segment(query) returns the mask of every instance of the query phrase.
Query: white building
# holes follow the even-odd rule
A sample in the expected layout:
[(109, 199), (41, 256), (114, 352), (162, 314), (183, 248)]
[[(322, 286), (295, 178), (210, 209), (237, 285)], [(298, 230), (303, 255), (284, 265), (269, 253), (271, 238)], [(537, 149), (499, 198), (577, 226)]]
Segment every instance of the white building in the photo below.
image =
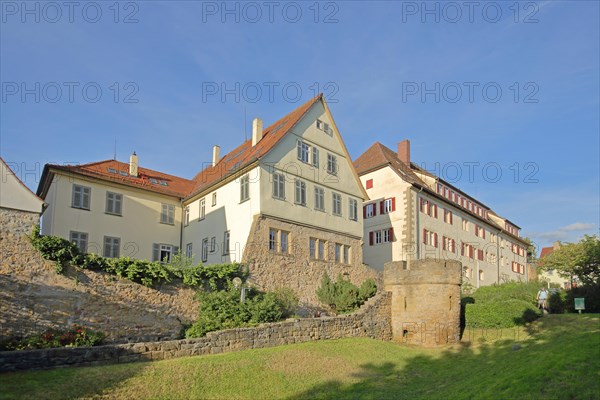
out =
[(410, 161), (410, 143), (406, 140), (398, 144), (398, 152), (393, 151), (377, 142), (355, 160), (354, 164), (370, 199), (363, 206), (365, 247), (364, 252), (364, 262), (374, 268), (382, 270), (385, 262), (404, 260), (409, 261), (427, 258), (457, 259), (463, 263), (465, 279), (475, 287), (511, 280), (527, 280), (526, 256), (526, 243), (519, 235), (520, 228), (508, 220), (499, 216), (484, 204), (449, 183), (422, 169)]

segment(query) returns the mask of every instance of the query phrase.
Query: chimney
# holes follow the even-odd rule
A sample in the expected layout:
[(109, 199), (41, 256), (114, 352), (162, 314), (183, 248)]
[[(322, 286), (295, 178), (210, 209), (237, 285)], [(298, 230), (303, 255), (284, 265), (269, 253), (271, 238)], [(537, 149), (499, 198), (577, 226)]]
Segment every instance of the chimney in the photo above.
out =
[(129, 175), (134, 177), (138, 177), (138, 157), (134, 151), (131, 155), (130, 157), (129, 168)]
[(410, 165), (410, 141), (408, 140), (404, 140), (398, 143), (398, 155), (399, 159), (405, 163), (405, 164)]
[(216, 146), (213, 146), (213, 150), (212, 165), (213, 167), (217, 164), (220, 159), (220, 148), (218, 145), (214, 145)]
[(253, 147), (262, 139), (263, 133), (263, 123), (262, 119), (258, 118), (253, 119), (252, 128), (252, 147)]
[(558, 241), (557, 241), (553, 243), (553, 249), (556, 250), (560, 248), (561, 247), (561, 243)]

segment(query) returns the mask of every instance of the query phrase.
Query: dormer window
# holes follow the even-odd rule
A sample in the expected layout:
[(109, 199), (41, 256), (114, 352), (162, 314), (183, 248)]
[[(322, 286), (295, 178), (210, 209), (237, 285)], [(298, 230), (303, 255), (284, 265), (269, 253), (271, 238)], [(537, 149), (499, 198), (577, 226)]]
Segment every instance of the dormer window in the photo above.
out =
[(157, 180), (154, 178), (150, 178), (149, 181), (153, 184), (158, 184), (158, 180)]
[(108, 170), (109, 173), (115, 173), (115, 174), (117, 173), (116, 169), (112, 168), (113, 167), (109, 167)]
[(332, 132), (332, 131), (328, 123), (326, 123), (320, 120), (317, 120), (316, 123), (317, 129), (321, 130), (330, 135)]

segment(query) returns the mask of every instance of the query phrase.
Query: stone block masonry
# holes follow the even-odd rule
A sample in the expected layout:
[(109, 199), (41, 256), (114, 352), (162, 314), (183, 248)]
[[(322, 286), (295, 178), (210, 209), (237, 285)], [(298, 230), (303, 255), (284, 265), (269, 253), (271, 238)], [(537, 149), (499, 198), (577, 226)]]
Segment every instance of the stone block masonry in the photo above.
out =
[(198, 308), (194, 290), (179, 285), (166, 285), (156, 288), (150, 288), (101, 272), (68, 268), (64, 276), (57, 274), (53, 263), (44, 260), (26, 237), (38, 222), (39, 215), (14, 210), (0, 209), (0, 342), (43, 332), (49, 328), (64, 328), (76, 323), (107, 334), (106, 342), (123, 343), (137, 341), (167, 340), (179, 338), (184, 324), (189, 324), (197, 318)]
[(28, 369), (42, 369), (69, 366), (84, 366), (141, 361), (158, 360), (179, 357), (214, 354), (320, 340), (337, 339), (352, 337), (365, 337), (389, 341), (392, 337), (390, 314), (391, 294), (383, 292), (370, 299), (356, 313), (332, 317), (298, 319), (282, 322), (262, 325), (251, 328), (239, 328), (208, 333), (204, 338), (129, 344), (119, 344), (82, 348), (64, 348), (21, 351), (0, 352), (0, 372)]

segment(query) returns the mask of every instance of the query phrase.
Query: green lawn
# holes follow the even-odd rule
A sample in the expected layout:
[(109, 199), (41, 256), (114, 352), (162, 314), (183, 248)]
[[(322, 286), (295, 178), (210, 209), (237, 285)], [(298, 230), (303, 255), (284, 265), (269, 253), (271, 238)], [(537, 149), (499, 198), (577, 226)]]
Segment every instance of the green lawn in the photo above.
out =
[(600, 315), (551, 315), (543, 318), (527, 331), (517, 332), (509, 330), (503, 331), (504, 338), (492, 340), (497, 335), (487, 332), (487, 341), (477, 331), (468, 335), (472, 340), (450, 348), (438, 349), (424, 349), (366, 339), (351, 339), (317, 342), (217, 355), (182, 358), (157, 362), (0, 374), (0, 399), (88, 398), (219, 399), (251, 398), (264, 399), (280, 398), (295, 399), (404, 399), (427, 398), (454, 399), (459, 398), (522, 399), (553, 398), (578, 399), (600, 399)]

